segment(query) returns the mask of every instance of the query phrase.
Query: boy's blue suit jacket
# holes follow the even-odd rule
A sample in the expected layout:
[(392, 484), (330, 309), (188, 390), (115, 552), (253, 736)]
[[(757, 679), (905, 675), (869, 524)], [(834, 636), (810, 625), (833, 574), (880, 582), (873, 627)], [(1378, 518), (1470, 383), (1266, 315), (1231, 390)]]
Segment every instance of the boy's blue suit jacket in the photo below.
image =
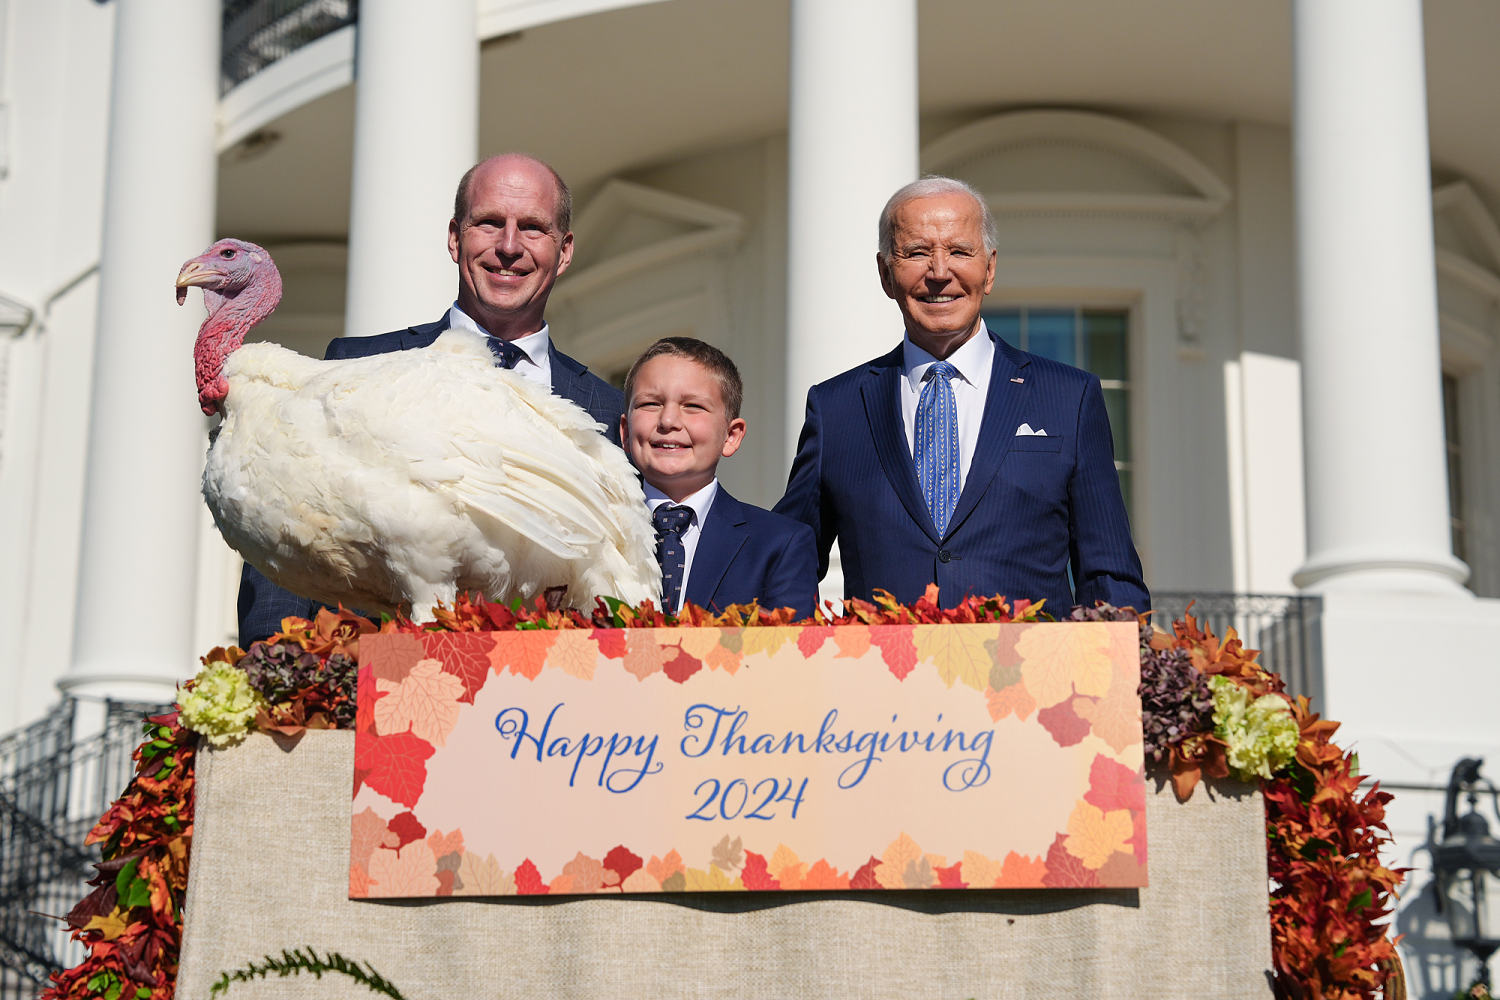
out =
[(793, 607), (798, 618), (810, 617), (817, 602), (817, 562), (813, 532), (802, 523), (735, 499), (721, 485), (704, 521), (685, 591), (685, 600), (717, 613), (732, 604), (744, 604), (756, 599), (763, 608)]
[[(993, 367), (976, 451), (950, 524), (940, 538), (925, 505), (901, 418), (897, 380), (901, 377), (902, 347), (810, 389), (806, 414), (786, 493), (774, 509), (812, 527), (818, 545), (820, 578), (826, 571), (832, 543), (839, 542), (846, 595), (869, 598), (874, 588), (886, 589), (902, 602), (916, 601), (930, 582), (939, 584), (941, 604), (950, 607), (969, 595), (1046, 600), (1048, 610), (1062, 618), (1075, 603), (1092, 606), (1097, 600), (1148, 611), (1149, 596), (1134, 546), (1113, 460), (1112, 440), (1099, 380), (1087, 372), (1020, 351), (991, 333), (995, 346)], [(1047, 436), (1015, 435), (1023, 422)]]
[[(310, 617), (316, 613), (318, 604), (279, 587), (247, 563), (243, 569), (237, 604), (240, 645), (246, 649), (253, 642), (279, 631), (282, 618), (289, 616)], [(550, 350), (552, 392), (579, 405), (604, 426), (604, 432), (611, 441), (619, 444), (619, 425), (624, 403), (622, 392), (588, 371), (586, 367), (552, 346)], [(436, 322), (370, 337), (340, 337), (330, 343), (324, 356), (330, 359), (362, 357), (429, 346), (448, 326), (446, 314)]]

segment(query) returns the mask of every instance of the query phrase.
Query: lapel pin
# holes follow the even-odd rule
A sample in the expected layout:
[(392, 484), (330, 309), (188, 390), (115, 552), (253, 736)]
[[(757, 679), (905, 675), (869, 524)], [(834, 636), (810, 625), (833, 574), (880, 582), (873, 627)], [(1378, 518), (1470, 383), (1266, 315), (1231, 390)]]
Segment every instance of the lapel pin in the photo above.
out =
[(1018, 377), (1013, 377), (1009, 380), (1013, 383), (1018, 384), (1024, 384), (1024, 378)]

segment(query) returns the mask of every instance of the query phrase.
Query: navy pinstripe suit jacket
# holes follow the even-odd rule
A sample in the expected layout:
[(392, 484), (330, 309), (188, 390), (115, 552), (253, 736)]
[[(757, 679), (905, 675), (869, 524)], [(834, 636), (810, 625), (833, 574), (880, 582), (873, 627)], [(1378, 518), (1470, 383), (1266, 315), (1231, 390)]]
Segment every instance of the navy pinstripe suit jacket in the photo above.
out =
[[(248, 562), (243, 568), (237, 603), (239, 637), (242, 648), (278, 631), (283, 617), (312, 617), (320, 606), (317, 602), (296, 595), (273, 583)], [(588, 371), (586, 367), (551, 346), (550, 351), (552, 392), (577, 404), (603, 425), (610, 440), (619, 445), (619, 426), (624, 404), (622, 392)], [(446, 314), (436, 322), (370, 337), (339, 337), (330, 343), (325, 355), (328, 359), (362, 357), (429, 346), (448, 326)]]
[[(901, 348), (813, 387), (787, 489), (775, 510), (812, 526), (818, 544), (820, 577), (826, 573), (831, 545), (839, 541), (846, 595), (868, 598), (877, 587), (908, 603), (920, 597), (928, 583), (938, 583), (943, 606), (951, 606), (969, 595), (1046, 599), (1048, 610), (1062, 618), (1073, 605), (1101, 601), (1148, 611), (1149, 601), (1113, 463), (1112, 439), (1099, 380), (1086, 372), (1018, 350), (991, 333), (996, 349), (979, 438), (960, 497), (945, 534), (939, 536), (924, 503), (902, 422), (897, 386), (902, 360)], [(1045, 430), (1047, 436), (1015, 436), (1021, 423)]]

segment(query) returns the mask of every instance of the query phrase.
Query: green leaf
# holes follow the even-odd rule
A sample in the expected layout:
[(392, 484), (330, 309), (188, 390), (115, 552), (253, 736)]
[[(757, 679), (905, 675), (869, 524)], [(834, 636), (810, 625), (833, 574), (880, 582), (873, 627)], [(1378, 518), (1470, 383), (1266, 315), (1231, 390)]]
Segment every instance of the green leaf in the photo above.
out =
[(117, 873), (115, 883), (115, 888), (119, 897), (123, 900), (127, 893), (129, 885), (135, 878), (139, 862), (139, 858), (128, 861)]
[(1351, 899), (1346, 908), (1346, 912), (1352, 912), (1366, 908), (1373, 904), (1373, 894), (1371, 889), (1367, 887), (1362, 891)]
[(1329, 841), (1319, 838), (1309, 838), (1304, 844), (1299, 853), (1305, 859), (1313, 860), (1319, 853), (1332, 852), (1333, 846)]

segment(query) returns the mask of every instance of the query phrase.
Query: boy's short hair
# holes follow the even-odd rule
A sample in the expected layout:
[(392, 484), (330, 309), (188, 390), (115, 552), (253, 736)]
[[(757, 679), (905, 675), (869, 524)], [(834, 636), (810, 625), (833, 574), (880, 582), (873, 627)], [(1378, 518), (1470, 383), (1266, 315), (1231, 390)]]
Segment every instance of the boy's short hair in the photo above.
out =
[(743, 399), (743, 382), (735, 364), (724, 352), (705, 342), (691, 337), (665, 337), (655, 342), (640, 355), (631, 366), (625, 378), (624, 391), (627, 409), (630, 405), (638, 372), (647, 361), (662, 355), (681, 357), (695, 362), (708, 370), (718, 379), (728, 418), (732, 420), (739, 417)]

